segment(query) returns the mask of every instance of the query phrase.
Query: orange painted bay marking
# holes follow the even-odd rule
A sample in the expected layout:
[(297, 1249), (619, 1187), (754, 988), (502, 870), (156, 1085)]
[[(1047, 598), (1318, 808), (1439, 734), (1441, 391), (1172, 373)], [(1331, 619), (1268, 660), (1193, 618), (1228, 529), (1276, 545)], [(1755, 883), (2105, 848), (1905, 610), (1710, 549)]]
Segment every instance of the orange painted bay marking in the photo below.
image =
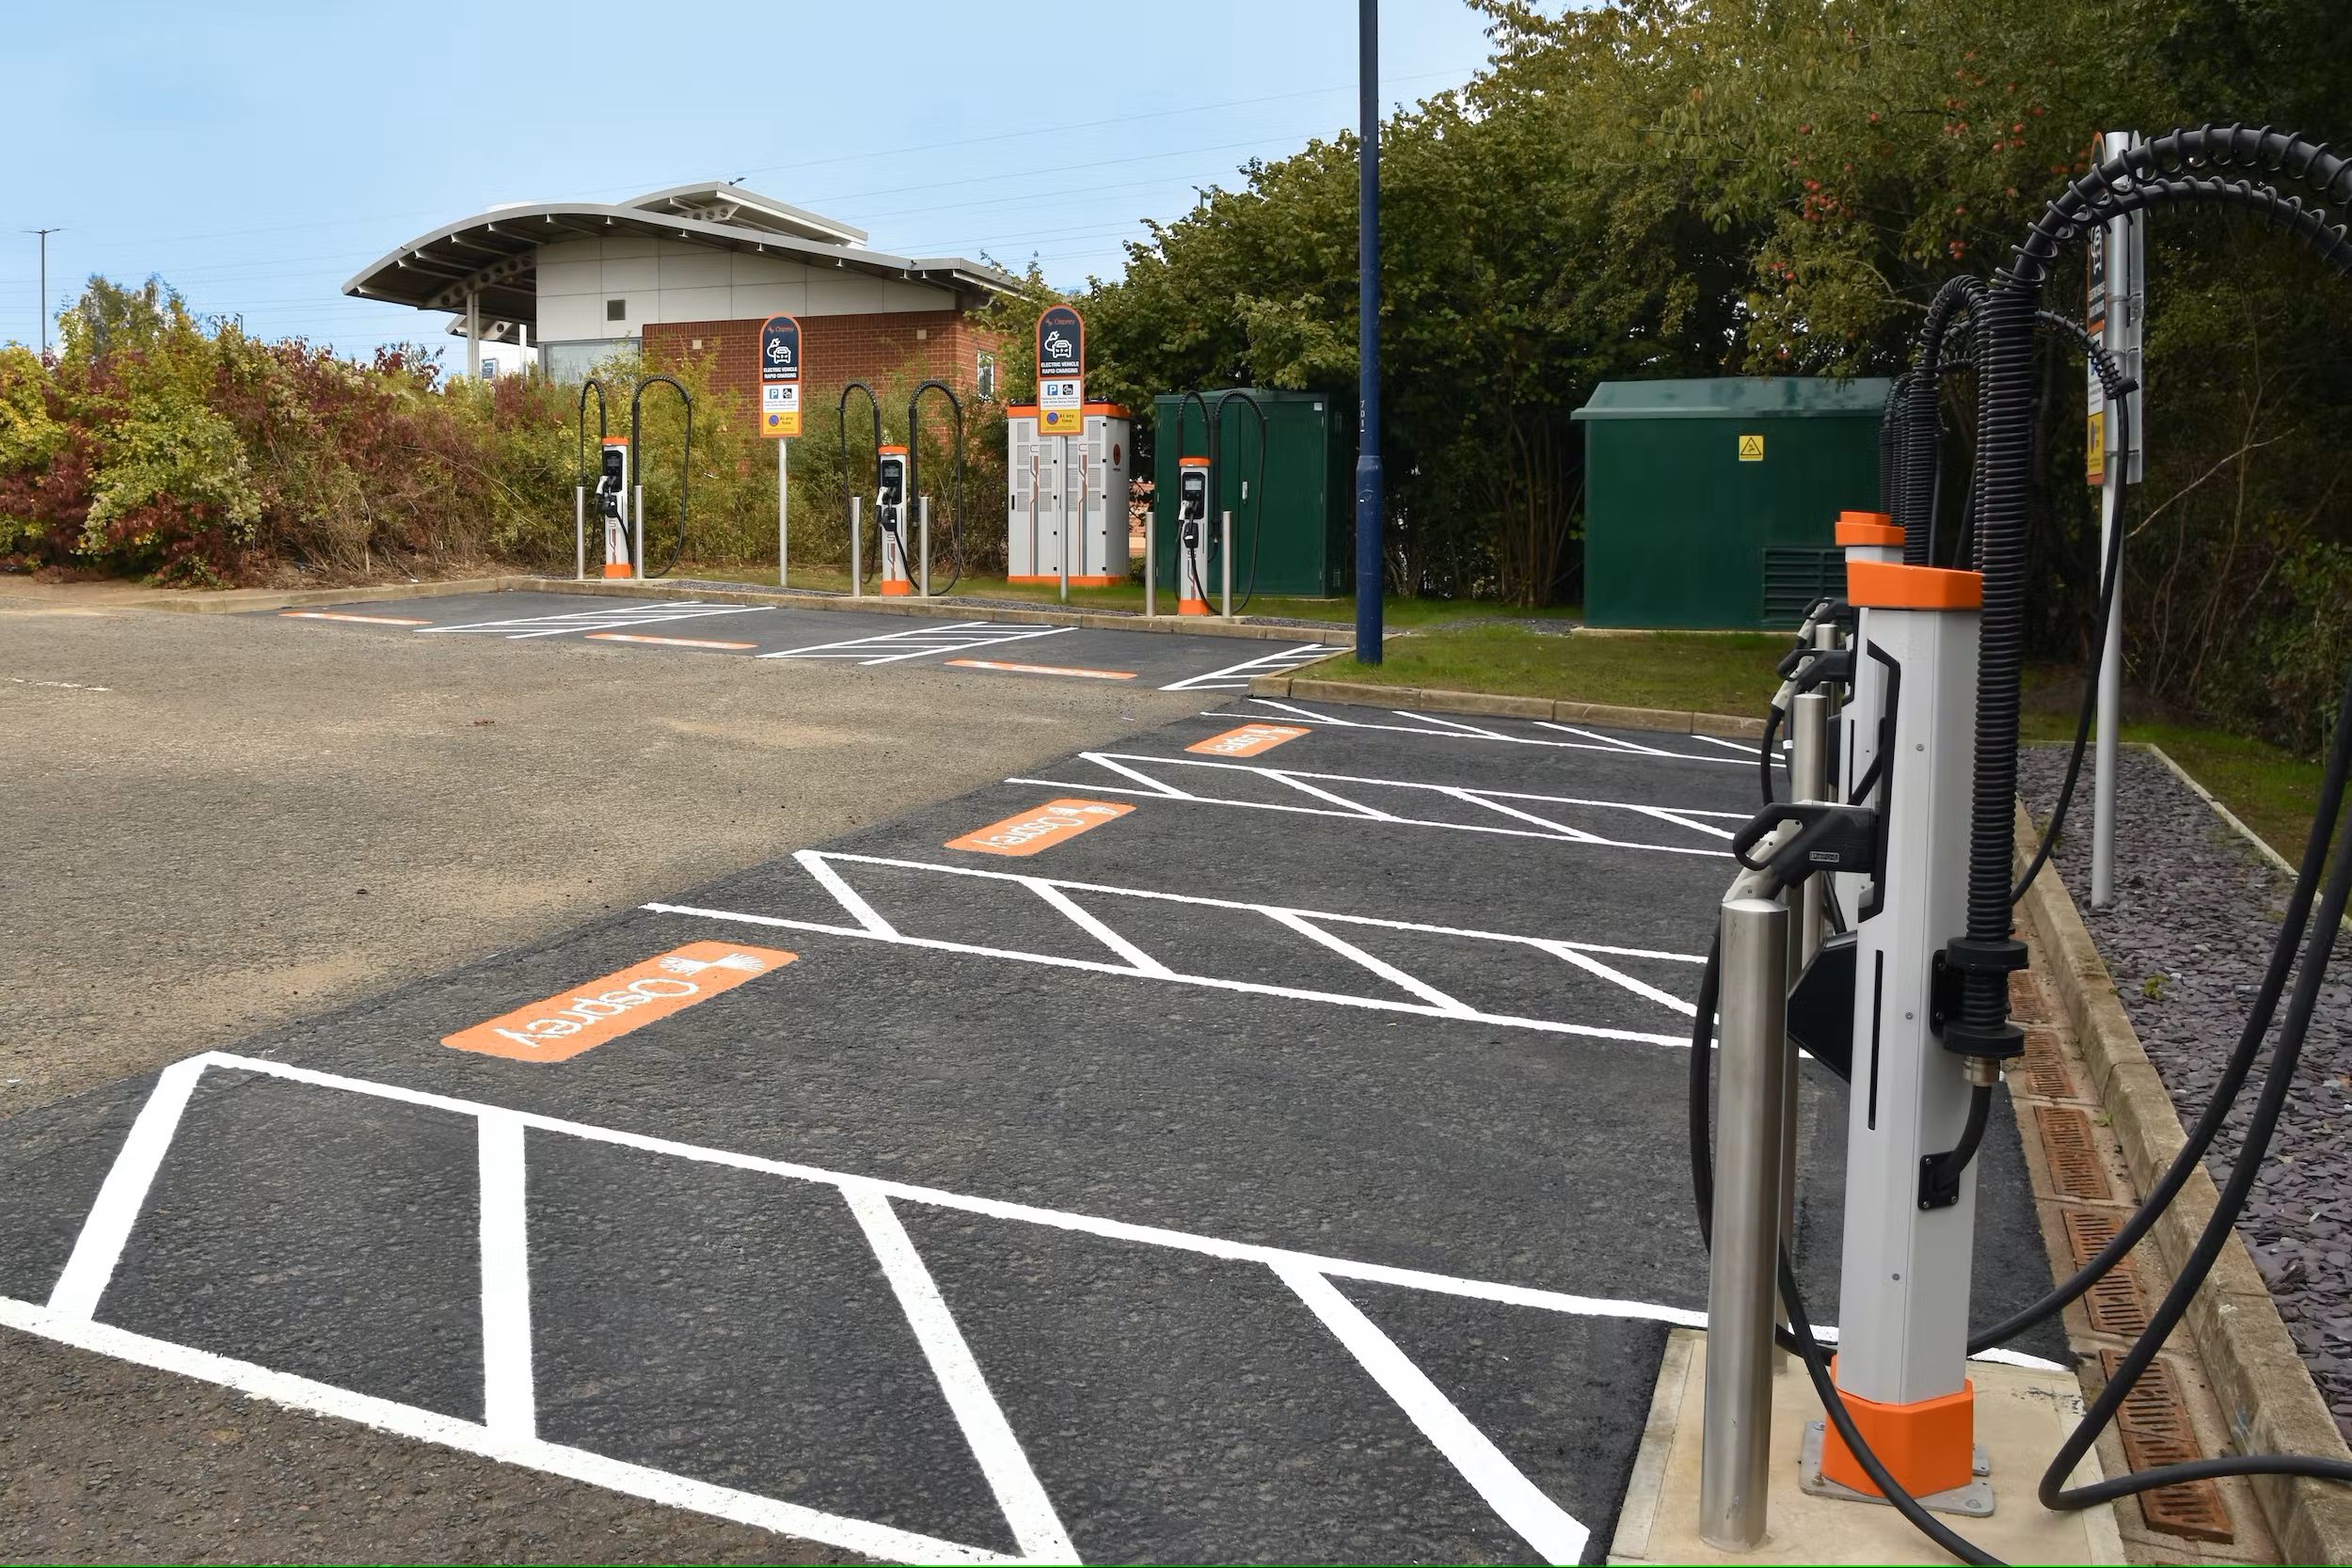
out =
[(519, 1060), (560, 1062), (795, 960), (797, 955), (787, 951), (706, 941), (692, 942), (444, 1037), (444, 1046)]
[(729, 650), (743, 650), (756, 647), (757, 643), (741, 641), (675, 638), (609, 631), (586, 633), (589, 640), (606, 640), (669, 646)]
[(1027, 673), (1105, 679), (1133, 679), (1136, 673), (1099, 669), (967, 658), (953, 658), (942, 661), (948, 665), (969, 668)]
[(1065, 798), (1006, 818), (946, 842), (945, 847), (1011, 856), (1029, 856), (1135, 811), (1133, 804)]
[(285, 618), (302, 618), (378, 625), (404, 626), (424, 626), (432, 624), (425, 619), (382, 616), (329, 611), (307, 610), (284, 610), (279, 613)]
[(1266, 723), (1250, 723), (1216, 735), (1184, 748), (1190, 752), (1225, 756), (1249, 756), (1258, 754), (1311, 732), (1306, 728)]

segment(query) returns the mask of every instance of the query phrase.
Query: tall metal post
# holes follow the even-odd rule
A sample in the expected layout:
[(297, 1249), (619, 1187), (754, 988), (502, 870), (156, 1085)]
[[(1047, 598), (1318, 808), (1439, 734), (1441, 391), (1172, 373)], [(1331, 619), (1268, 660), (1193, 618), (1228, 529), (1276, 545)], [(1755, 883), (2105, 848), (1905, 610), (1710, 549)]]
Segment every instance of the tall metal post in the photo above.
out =
[(39, 236), (40, 299), (39, 304), (40, 353), (45, 361), (49, 351), (48, 327), (50, 324), (49, 311), (49, 299), (46, 287), (46, 240), (51, 233), (62, 231), (60, 228), (51, 227), (31, 230)]
[(1147, 619), (1156, 616), (1156, 499), (1153, 506), (1145, 513), (1145, 564), (1144, 580), (1145, 597), (1144, 611)]
[[(2094, 907), (2106, 908), (2113, 901), (2118, 736), (2121, 721), (2122, 594), (2119, 579), (2113, 607), (2106, 621), (2098, 686), (2093, 779), (2091, 898)], [(2105, 299), (2100, 308), (2102, 341), (2126, 375), (2142, 380), (2142, 345), (2145, 308), (2145, 213), (2135, 213), (2104, 226)], [(2137, 393), (2122, 403), (2104, 403), (2106, 456), (2102, 467), (2100, 559), (2104, 567), (2113, 531), (2119, 527), (2123, 484), (2139, 481), (2141, 471), (2144, 396)], [(2103, 158), (2119, 158), (2144, 139), (2136, 132), (2106, 132), (2101, 138)]]
[(779, 551), (779, 588), (788, 585), (788, 438), (778, 437), (776, 441), (778, 455), (778, 531)]
[(1377, 0), (1359, 0), (1359, 447), (1356, 471), (1356, 657), (1363, 664), (1378, 664), (1382, 659), (1385, 483), (1380, 443), (1379, 354), (1378, 144), (1379, 119)]
[(585, 581), (585, 486), (575, 486), (576, 509), (576, 580)]
[(1230, 510), (1221, 512), (1220, 546), (1221, 567), (1221, 618), (1230, 619), (1232, 612), (1232, 515)]
[(919, 524), (919, 585), (921, 595), (930, 596), (930, 560), (929, 495), (920, 496), (918, 503)]
[(852, 494), (850, 504), (850, 597), (856, 598), (862, 596), (862, 543), (861, 497)]
[[(1060, 542), (1058, 576), (1060, 601), (1067, 603), (1069, 596), (1070, 561), (1073, 529), (1069, 500), (1070, 480), (1070, 437), (1060, 436), (1059, 457), (1057, 470), (1057, 521)], [(1083, 502), (1081, 499), (1081, 517), (1083, 514)]]
[(469, 290), (465, 296), (465, 310), (467, 355), (467, 374), (469, 380), (478, 380), (481, 372), (481, 347), (479, 293)]
[(1753, 896), (1726, 899), (1721, 907), (1721, 1040), (1718, 1052), (1719, 1110), (1715, 1154), (1704, 1417), (1700, 1461), (1700, 1536), (1710, 1544), (1739, 1551), (1759, 1545), (1766, 1532), (1770, 1448), (1782, 1090), (1786, 1070), (1785, 996), (1789, 915), (1785, 904)]
[[(1792, 700), (1789, 716), (1789, 800), (1815, 802), (1829, 798), (1827, 768), (1830, 697), (1820, 691), (1801, 693)], [(1778, 1235), (1781, 1244), (1794, 1253), (1800, 1079), (1797, 1053), (1785, 1053), (1781, 1092)], [(1823, 876), (1810, 876), (1785, 895), (1794, 924), (1787, 949), (1787, 984), (1792, 990), (1820, 942), (1825, 923), (1826, 891)], [(1785, 1372), (1795, 1361), (1785, 1350), (1774, 1356), (1774, 1371)], [(1785, 1307), (1775, 1305), (1776, 1322), (1786, 1323)]]

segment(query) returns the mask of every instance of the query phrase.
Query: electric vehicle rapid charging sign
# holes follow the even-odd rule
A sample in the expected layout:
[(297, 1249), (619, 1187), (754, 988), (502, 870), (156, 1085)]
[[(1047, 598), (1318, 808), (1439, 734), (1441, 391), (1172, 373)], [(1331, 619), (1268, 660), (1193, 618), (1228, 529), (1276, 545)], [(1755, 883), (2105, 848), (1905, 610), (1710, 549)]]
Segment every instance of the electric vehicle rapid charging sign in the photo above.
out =
[(1082, 434), (1084, 418), (1084, 324), (1079, 312), (1064, 304), (1047, 308), (1038, 318), (1036, 341), (1040, 435), (1073, 436)]
[(802, 358), (802, 330), (797, 319), (787, 314), (770, 317), (762, 325), (760, 343), (760, 372), (762, 402), (760, 427), (763, 436), (781, 437), (801, 435), (800, 384)]

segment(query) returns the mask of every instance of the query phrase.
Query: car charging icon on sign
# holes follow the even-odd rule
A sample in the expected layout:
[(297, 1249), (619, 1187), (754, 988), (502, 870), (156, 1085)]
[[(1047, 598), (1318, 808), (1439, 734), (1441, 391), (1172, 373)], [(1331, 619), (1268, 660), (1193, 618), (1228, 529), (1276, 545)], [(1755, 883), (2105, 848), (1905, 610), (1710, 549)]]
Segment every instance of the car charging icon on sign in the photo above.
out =
[(1077, 310), (1065, 305), (1055, 305), (1042, 311), (1037, 321), (1036, 342), (1040, 434), (1072, 436), (1082, 431), (1084, 415), (1084, 323)]

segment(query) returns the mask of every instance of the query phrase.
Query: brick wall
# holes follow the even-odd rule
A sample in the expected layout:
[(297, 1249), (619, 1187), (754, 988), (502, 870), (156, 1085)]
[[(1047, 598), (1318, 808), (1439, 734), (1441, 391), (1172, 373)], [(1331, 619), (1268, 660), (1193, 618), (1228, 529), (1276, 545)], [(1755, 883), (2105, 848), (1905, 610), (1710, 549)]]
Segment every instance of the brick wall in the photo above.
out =
[[(944, 379), (962, 396), (973, 387), (976, 352), (995, 348), (997, 335), (981, 327), (961, 311), (945, 310), (814, 316), (802, 317), (804, 403), (816, 388), (835, 388), (854, 378), (879, 386), (902, 372)], [(760, 319), (648, 324), (642, 329), (646, 356), (674, 362), (699, 357), (709, 360), (712, 388), (740, 398), (747, 413), (756, 405)]]

